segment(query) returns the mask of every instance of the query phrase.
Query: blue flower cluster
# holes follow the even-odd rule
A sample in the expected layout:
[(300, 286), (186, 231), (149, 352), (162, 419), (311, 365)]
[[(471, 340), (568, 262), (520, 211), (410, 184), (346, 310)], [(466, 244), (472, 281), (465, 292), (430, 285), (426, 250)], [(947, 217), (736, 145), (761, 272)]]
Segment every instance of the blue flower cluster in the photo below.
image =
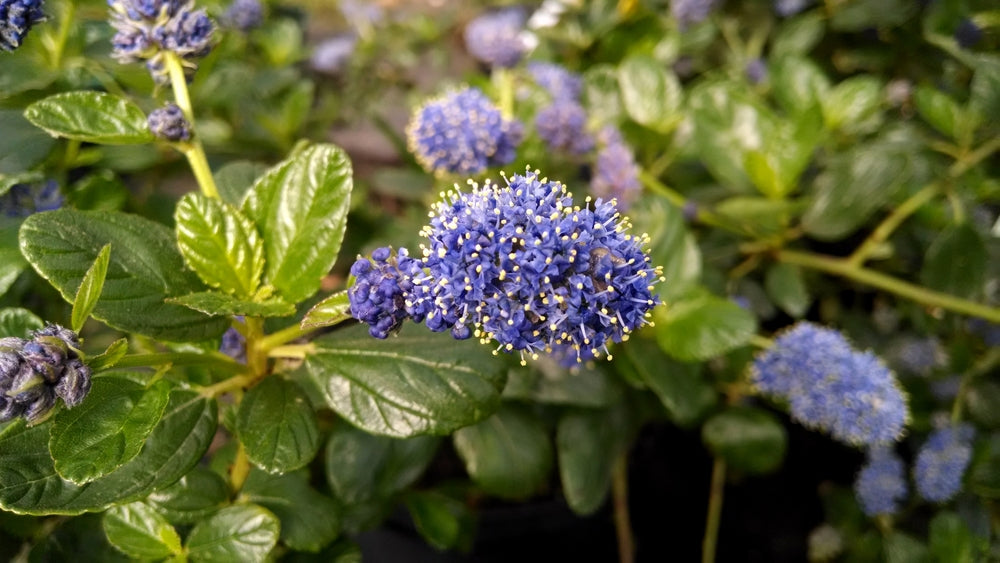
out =
[(905, 479), (905, 469), (903, 461), (888, 447), (878, 446), (869, 450), (867, 462), (857, 475), (854, 487), (856, 497), (860, 504), (864, 513), (869, 516), (887, 515), (896, 513), (899, 509), (899, 504), (907, 497), (908, 489)]
[(550, 104), (538, 111), (535, 121), (535, 126), (539, 136), (546, 143), (550, 150), (558, 152), (564, 152), (574, 155), (583, 155), (594, 149), (594, 139), (586, 130), (587, 116), (583, 107), (574, 100), (565, 98), (557, 98)]
[(263, 6), (259, 0), (233, 0), (222, 16), (222, 20), (227, 26), (245, 33), (261, 25), (264, 20), (264, 10)]
[(6, 193), (0, 196), (0, 215), (11, 217), (25, 217), (37, 212), (53, 210), (61, 207), (64, 201), (57, 182), (52, 179), (43, 183), (31, 184), (16, 184)]
[(12, 51), (20, 47), (26, 35), (34, 25), (44, 19), (44, 15), (41, 9), (44, 0), (0, 0), (0, 51)]
[(342, 72), (353, 55), (359, 39), (352, 32), (333, 36), (320, 42), (315, 48), (310, 59), (310, 66), (314, 71), (333, 76), (337, 76)]
[(615, 198), (623, 209), (627, 209), (642, 191), (638, 176), (639, 169), (635, 162), (633, 153), (616, 128), (609, 126), (603, 129), (597, 136), (598, 152), (590, 187), (593, 194), (601, 198)]
[(974, 435), (974, 428), (966, 423), (939, 429), (932, 433), (917, 454), (914, 471), (914, 476), (917, 490), (922, 498), (935, 502), (944, 502), (956, 495), (961, 489), (963, 475), (971, 459), (972, 451), (971, 443)]
[(716, 0), (671, 0), (670, 9), (672, 15), (677, 21), (682, 30), (705, 20), (716, 5)]
[(465, 29), (464, 38), (469, 53), (478, 60), (492, 67), (512, 67), (520, 61), (526, 51), (526, 47), (521, 36), (527, 17), (523, 9), (513, 7), (486, 13), (469, 22)]
[(476, 174), (491, 166), (508, 164), (516, 157), (516, 149), (523, 137), (523, 127), (519, 122), (503, 119), (500, 111), (479, 89), (465, 88), (429, 101), (417, 111), (407, 128), (407, 136), (409, 149), (425, 169), (438, 173)]
[(78, 356), (79, 341), (75, 332), (57, 325), (52, 324), (33, 332), (28, 340), (14, 337), (0, 338), (0, 423), (21, 416), (31, 423), (37, 423), (45, 419), (55, 405), (56, 398), (62, 398), (67, 407), (73, 407), (81, 403), (91, 388), (91, 371)]
[(578, 75), (557, 64), (544, 62), (530, 62), (527, 66), (530, 75), (537, 84), (547, 91), (553, 100), (579, 100), (582, 92), (582, 78)]
[(158, 108), (150, 113), (147, 119), (148, 126), (150, 130), (157, 138), (171, 142), (189, 141), (191, 137), (191, 128), (181, 109), (176, 104), (168, 103), (162, 108)]
[(801, 321), (777, 338), (773, 347), (754, 359), (751, 377), (754, 384), (762, 393), (789, 401), (791, 416), (804, 425), (829, 432), (835, 439), (854, 446), (884, 444), (898, 439), (903, 431), (908, 418), (906, 399), (890, 370), (872, 352), (856, 352), (840, 332)]
[(394, 258), (388, 249), (378, 249), (371, 260), (360, 258), (351, 269), (357, 280), (349, 292), (352, 315), (369, 324), (372, 336), (384, 338), (408, 318), (424, 323), (433, 331), (450, 330), (455, 339), (476, 336), (482, 343), (497, 342), (497, 351), (520, 352), (522, 359), (548, 353), (575, 363), (608, 355), (608, 343), (625, 341), (632, 331), (648, 323), (651, 309), (661, 302), (651, 289), (660, 278), (660, 269), (651, 267), (643, 246), (649, 239), (626, 234), (630, 224), (617, 212), (613, 201), (596, 200), (583, 209), (573, 205), (571, 195), (561, 183), (540, 178), (537, 172), (509, 177), (506, 185), (471, 183), (471, 192), (451, 192), (431, 210), (431, 223), (420, 232), (429, 242), (421, 246), (422, 260), (411, 259), (402, 248)]
[(193, 0), (108, 0), (111, 11), (111, 24), (118, 31), (112, 40), (114, 58), (122, 63), (145, 62), (156, 82), (165, 83), (169, 80), (163, 57), (165, 52), (175, 53), (189, 68), (194, 66), (193, 60), (202, 57), (210, 51), (214, 25), (203, 10), (195, 10)]

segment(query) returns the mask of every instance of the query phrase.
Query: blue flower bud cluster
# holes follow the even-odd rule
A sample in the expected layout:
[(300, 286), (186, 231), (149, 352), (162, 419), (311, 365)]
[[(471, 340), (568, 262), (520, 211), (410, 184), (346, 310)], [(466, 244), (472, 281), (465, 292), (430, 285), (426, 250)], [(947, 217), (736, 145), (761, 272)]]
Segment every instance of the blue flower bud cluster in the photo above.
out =
[(523, 9), (512, 7), (486, 13), (469, 22), (465, 29), (464, 36), (466, 47), (473, 57), (489, 66), (506, 68), (515, 66), (525, 54), (526, 46), (521, 36), (527, 17)]
[(44, 0), (0, 0), (0, 51), (12, 51), (19, 48), (27, 34), (34, 25), (44, 19), (44, 15), (41, 9)]
[(878, 446), (869, 450), (866, 463), (857, 475), (854, 486), (855, 494), (864, 513), (869, 516), (888, 515), (896, 513), (899, 509), (899, 505), (907, 497), (908, 489), (905, 478), (905, 469), (903, 461), (889, 448), (884, 446)]
[(171, 142), (189, 141), (191, 137), (191, 128), (181, 109), (176, 104), (168, 103), (164, 107), (156, 109), (150, 113), (147, 119), (148, 126), (153, 135), (160, 139)]
[(64, 201), (57, 182), (53, 179), (45, 182), (33, 184), (16, 184), (6, 193), (0, 196), (0, 215), (11, 217), (25, 217), (37, 212), (53, 210), (61, 207)]
[(58, 325), (50, 324), (45, 327), (33, 332), (29, 340), (14, 337), (0, 338), (0, 423), (22, 416), (30, 423), (36, 423), (45, 419), (55, 405), (57, 398), (61, 398), (68, 407), (73, 407), (81, 403), (91, 388), (91, 370), (78, 357), (79, 340), (74, 332)]
[(121, 63), (145, 62), (154, 79), (160, 83), (167, 83), (168, 77), (163, 55), (167, 52), (175, 53), (189, 68), (195, 67), (193, 60), (204, 56), (210, 51), (214, 24), (203, 10), (195, 10), (193, 0), (108, 0), (111, 11), (111, 25), (118, 31), (112, 40), (113, 50), (112, 56)]
[(562, 184), (539, 177), (538, 171), (510, 177), (505, 185), (471, 183), (471, 192), (449, 192), (431, 211), (432, 222), (420, 232), (429, 242), (421, 245), (422, 259), (413, 259), (401, 248), (394, 257), (388, 249), (378, 249), (370, 261), (360, 257), (351, 270), (357, 280), (349, 291), (352, 315), (369, 324), (371, 335), (382, 338), (396, 330), (407, 317), (435, 331), (449, 330), (459, 340), (475, 335), (483, 343), (496, 342), (498, 351), (521, 353), (522, 362), (546, 353), (577, 363), (605, 355), (610, 359), (608, 344), (627, 340), (630, 332), (650, 322), (651, 309), (661, 302), (652, 287), (660, 278), (660, 269), (651, 267), (643, 247), (649, 239), (628, 234), (629, 223), (618, 212), (613, 201), (589, 201), (585, 208), (574, 206), (571, 195)]
[(264, 10), (263, 6), (259, 0), (233, 0), (224, 13), (221, 20), (229, 27), (245, 33), (250, 31), (260, 26), (264, 20)]
[(623, 209), (627, 209), (642, 191), (638, 176), (639, 169), (635, 162), (633, 153), (622, 137), (621, 133), (615, 127), (607, 126), (597, 135), (598, 151), (594, 171), (591, 181), (591, 192), (596, 196), (602, 198), (613, 198), (619, 201)]
[[(238, 362), (245, 364), (247, 360), (246, 349), (246, 340), (243, 334), (233, 326), (223, 334), (219, 350), (222, 353), (232, 358)], [(238, 315), (233, 318), (241, 323), (246, 321), (243, 316)]]
[(535, 122), (535, 126), (539, 136), (552, 151), (568, 153), (572, 155), (583, 155), (593, 150), (595, 142), (592, 136), (586, 131), (587, 121), (587, 116), (583, 107), (573, 99), (563, 98), (558, 98), (537, 112)]
[(537, 61), (528, 63), (527, 67), (528, 71), (535, 82), (549, 93), (553, 100), (567, 99), (574, 100), (579, 100), (582, 92), (582, 78), (578, 75), (557, 64)]
[(974, 434), (974, 428), (966, 423), (939, 429), (932, 432), (917, 454), (914, 470), (917, 491), (923, 499), (935, 502), (944, 502), (955, 496), (961, 489), (963, 475), (970, 462), (972, 454), (971, 444)]
[(515, 157), (517, 148), (523, 137), (523, 127), (519, 122), (503, 119), (500, 111), (479, 89), (465, 88), (430, 101), (417, 111), (407, 128), (408, 148), (426, 170), (440, 173), (475, 174), (483, 171), (490, 166), (509, 164)]
[(900, 437), (908, 419), (906, 399), (891, 371), (872, 352), (856, 352), (840, 332), (806, 322), (800, 322), (777, 338), (773, 347), (757, 356), (753, 363), (751, 379), (761, 393), (789, 401), (791, 416), (803, 425), (828, 432), (836, 439), (849, 445), (870, 446), (892, 442)]

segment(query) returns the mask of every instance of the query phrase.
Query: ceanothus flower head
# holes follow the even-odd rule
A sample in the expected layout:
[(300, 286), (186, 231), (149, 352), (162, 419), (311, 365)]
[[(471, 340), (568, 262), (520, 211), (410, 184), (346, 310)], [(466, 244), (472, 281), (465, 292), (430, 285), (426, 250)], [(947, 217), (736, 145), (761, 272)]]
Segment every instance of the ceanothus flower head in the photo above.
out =
[(608, 126), (598, 133), (597, 140), (598, 152), (590, 185), (591, 193), (600, 198), (615, 198), (623, 208), (628, 208), (641, 192), (641, 186), (639, 180), (639, 169), (635, 162), (633, 153), (616, 128)]
[(705, 20), (716, 5), (716, 0), (671, 0), (670, 9), (672, 15), (678, 22), (681, 29), (685, 29), (694, 24), (700, 23)]
[(0, 51), (12, 51), (20, 47), (26, 35), (34, 25), (45, 19), (44, 15), (41, 9), (44, 0), (0, 0)]
[(867, 461), (858, 474), (854, 485), (855, 495), (864, 513), (869, 516), (888, 515), (896, 513), (899, 509), (899, 504), (907, 497), (908, 489), (905, 479), (905, 469), (903, 461), (889, 448), (884, 446), (877, 446), (869, 450)]
[(210, 51), (214, 25), (203, 10), (195, 10), (193, 0), (108, 0), (111, 11), (111, 25), (118, 31), (112, 39), (113, 51), (112, 56), (121, 63), (145, 62), (153, 77), (159, 83), (168, 82), (168, 74), (165, 66), (164, 53), (169, 52), (175, 53), (186, 67), (195, 68), (194, 60), (204, 56)]
[(78, 354), (79, 341), (75, 332), (57, 325), (51, 324), (33, 332), (30, 339), (12, 338), (0, 338), (0, 423), (21, 416), (31, 423), (40, 422), (47, 417), (59, 397), (71, 408), (81, 403), (91, 387), (91, 370), (81, 360)]
[(523, 10), (515, 7), (484, 13), (467, 24), (464, 34), (465, 44), (470, 54), (478, 60), (492, 67), (512, 67), (520, 61), (526, 50), (526, 46), (521, 36), (527, 17)]
[(751, 377), (753, 383), (761, 393), (789, 401), (791, 417), (808, 427), (825, 431), (839, 441), (856, 446), (872, 446), (897, 440), (903, 432), (908, 416), (906, 400), (891, 371), (872, 353), (855, 351), (840, 332), (806, 322), (800, 322), (776, 338), (773, 347), (757, 356), (753, 363)]
[[(372, 252), (371, 261), (359, 256), (351, 268), (351, 273), (355, 278), (355, 282), (348, 291), (351, 315), (369, 325), (369, 333), (376, 338), (383, 339), (399, 330), (404, 320), (411, 316), (407, 310), (405, 302), (413, 287), (413, 279), (423, 275), (422, 261), (409, 257), (406, 248), (400, 248), (394, 257), (389, 247), (381, 247)], [(412, 319), (417, 322), (423, 320), (422, 315)]]
[(939, 429), (932, 432), (917, 454), (914, 471), (917, 492), (924, 499), (935, 502), (944, 502), (955, 496), (961, 489), (963, 475), (971, 459), (972, 451), (971, 443), (974, 435), (974, 428), (968, 424), (960, 424)]
[(504, 119), (500, 111), (479, 89), (465, 88), (431, 100), (418, 110), (407, 127), (407, 136), (409, 149), (424, 168), (437, 173), (477, 174), (490, 166), (508, 164), (516, 157), (516, 148), (523, 138), (523, 128), (519, 122)]
[(259, 0), (233, 0), (226, 10), (223, 15), (222, 20), (227, 26), (245, 33), (261, 25), (264, 20), (264, 7)]
[(582, 78), (578, 75), (557, 64), (544, 62), (530, 62), (526, 67), (536, 83), (549, 93), (553, 100), (579, 100), (582, 90)]
[(17, 184), (11, 187), (9, 191), (0, 197), (0, 214), (10, 217), (25, 217), (37, 212), (54, 210), (60, 208), (65, 201), (55, 179), (39, 183), (27, 184)]
[(586, 131), (587, 117), (585, 110), (579, 103), (570, 99), (558, 98), (549, 105), (539, 110), (536, 115), (535, 126), (539, 136), (546, 144), (550, 150), (575, 155), (585, 154), (593, 150), (595, 143), (593, 137)]
[(167, 103), (164, 107), (156, 109), (150, 113), (147, 119), (148, 126), (153, 135), (163, 140), (171, 142), (188, 141), (191, 137), (191, 128), (181, 109), (175, 104), (171, 103)]

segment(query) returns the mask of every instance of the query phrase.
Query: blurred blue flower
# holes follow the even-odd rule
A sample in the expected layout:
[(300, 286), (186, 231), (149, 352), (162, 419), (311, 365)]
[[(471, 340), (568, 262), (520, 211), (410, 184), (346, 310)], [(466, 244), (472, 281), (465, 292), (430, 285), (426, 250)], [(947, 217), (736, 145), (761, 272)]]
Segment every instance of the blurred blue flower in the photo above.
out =
[(0, 51), (12, 51), (20, 47), (26, 35), (34, 25), (44, 20), (44, 15), (41, 9), (44, 0), (0, 0)]
[(893, 365), (902, 371), (927, 377), (936, 367), (945, 363), (946, 353), (941, 344), (940, 340), (933, 336), (926, 337), (914, 337), (904, 338), (889, 351), (889, 358)]
[(963, 475), (971, 459), (972, 451), (971, 443), (974, 435), (974, 428), (967, 423), (938, 429), (932, 432), (917, 454), (914, 471), (917, 492), (924, 499), (935, 502), (944, 502), (956, 495), (961, 489)]
[(866, 463), (857, 475), (854, 487), (856, 497), (864, 513), (869, 516), (887, 515), (896, 513), (899, 509), (899, 505), (907, 497), (908, 489), (905, 479), (905, 469), (903, 461), (888, 447), (880, 446), (869, 450)]
[(6, 193), (0, 196), (0, 215), (11, 217), (25, 217), (34, 213), (58, 209), (63, 205), (64, 199), (57, 183), (53, 179), (45, 182), (30, 184), (16, 184)]
[(340, 34), (324, 40), (316, 46), (310, 59), (310, 65), (313, 70), (327, 75), (336, 76), (341, 73), (354, 53), (358, 39), (354, 34)]
[(417, 111), (407, 128), (408, 147), (425, 169), (438, 173), (476, 174), (483, 171), (490, 166), (508, 164), (516, 157), (516, 149), (523, 136), (523, 126), (518, 122), (503, 119), (500, 111), (479, 89), (467, 88), (431, 100)]
[(672, 15), (677, 20), (679, 25), (682, 30), (687, 28), (694, 24), (704, 21), (716, 6), (716, 0), (671, 0), (670, 9)]
[(484, 13), (467, 24), (464, 34), (465, 44), (470, 54), (478, 60), (492, 67), (511, 67), (517, 64), (524, 55), (526, 48), (521, 36), (527, 17), (523, 10), (515, 7)]
[(587, 116), (583, 107), (573, 100), (561, 98), (538, 111), (536, 115), (535, 126), (539, 136), (552, 151), (569, 153), (573, 155), (581, 155), (592, 151), (595, 145), (593, 137), (586, 131)]
[(47, 418), (59, 397), (70, 408), (80, 404), (91, 389), (91, 370), (81, 360), (78, 354), (80, 343), (76, 333), (59, 325), (49, 324), (43, 328), (32, 332), (29, 339), (13, 338), (0, 338), (0, 422), (5, 422), (16, 417), (23, 417), (30, 423), (37, 423)]
[(531, 62), (526, 66), (535, 82), (549, 93), (553, 100), (579, 100), (582, 90), (582, 78), (577, 74), (572, 72), (557, 64), (544, 62)]
[(776, 14), (782, 17), (790, 17), (802, 11), (810, 5), (812, 4), (812, 0), (774, 0), (774, 9)]
[(983, 31), (975, 22), (968, 18), (964, 18), (958, 25), (955, 30), (954, 35), (956, 41), (960, 47), (967, 49), (972, 48), (982, 40), (983, 36)]
[(385, 15), (382, 7), (373, 1), (359, 0), (340, 0), (338, 6), (345, 19), (356, 29), (363, 30), (371, 27), (383, 20)]
[(189, 122), (186, 119), (181, 109), (175, 104), (168, 103), (163, 107), (152, 111), (147, 118), (147, 123), (150, 130), (157, 138), (171, 142), (188, 141), (191, 137), (191, 131)]
[(635, 162), (631, 148), (626, 144), (620, 133), (616, 128), (609, 126), (597, 134), (597, 143), (598, 149), (594, 171), (590, 185), (591, 192), (597, 197), (607, 199), (614, 198), (621, 209), (628, 209), (641, 192), (641, 186), (638, 175), (639, 169)]
[(264, 20), (264, 7), (259, 0), (233, 0), (224, 13), (221, 20), (229, 27), (244, 32), (248, 32), (262, 24)]
[(759, 84), (767, 79), (768, 75), (768, 70), (765, 62), (759, 58), (755, 58), (746, 63), (745, 72), (748, 79), (752, 84)]
[(829, 432), (835, 439), (854, 446), (883, 444), (899, 439), (909, 416), (906, 400), (891, 371), (871, 352), (856, 352), (838, 331), (801, 321), (776, 338), (772, 348), (758, 355), (753, 362), (751, 379), (761, 393), (789, 401), (791, 416), (805, 426)]
[(194, 60), (204, 56), (210, 51), (214, 25), (203, 10), (195, 10), (193, 0), (108, 0), (111, 11), (111, 25), (118, 31), (112, 39), (113, 51), (112, 56), (121, 63), (145, 62), (154, 79), (159, 83), (166, 83), (169, 79), (163, 56), (165, 52), (175, 53), (187, 68), (195, 68)]
[(993, 347), (1000, 346), (1000, 324), (996, 323), (992, 323), (983, 319), (977, 318), (968, 319), (966, 326), (969, 332), (980, 337), (987, 346)]

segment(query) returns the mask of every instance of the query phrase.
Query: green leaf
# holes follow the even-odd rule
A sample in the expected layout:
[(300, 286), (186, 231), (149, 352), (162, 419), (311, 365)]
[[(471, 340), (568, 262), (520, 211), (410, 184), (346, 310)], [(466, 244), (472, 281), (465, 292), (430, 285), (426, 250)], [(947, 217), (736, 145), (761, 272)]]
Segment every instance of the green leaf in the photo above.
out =
[(654, 59), (646, 55), (631, 55), (620, 64), (618, 70), (618, 82), (620, 86), (622, 102), (627, 113), (635, 122), (663, 133), (670, 132), (680, 121), (679, 109), (682, 101), (682, 90), (678, 79)]
[(194, 523), (215, 512), (229, 502), (230, 490), (225, 480), (213, 471), (200, 467), (195, 467), (178, 481), (167, 487), (158, 490), (149, 495), (146, 501), (171, 522), (177, 525)]
[(280, 538), (283, 543), (294, 550), (316, 552), (337, 538), (340, 530), (339, 506), (334, 500), (310, 487), (308, 470), (302, 470), (282, 475), (270, 475), (258, 470), (252, 470), (241, 492), (241, 496), (251, 503), (257, 504), (271, 511), (280, 520)]
[(783, 109), (794, 115), (799, 115), (820, 106), (821, 101), (827, 94), (831, 87), (830, 81), (823, 72), (811, 59), (795, 54), (791, 54), (775, 60), (772, 66), (772, 83), (774, 91), (774, 96)]
[(244, 202), (243, 211), (258, 227), (263, 237), (266, 261), (265, 279), (277, 289), (286, 301), (296, 303), (312, 295), (319, 287), (321, 278), (331, 269), (339, 252), (344, 233), (352, 186), (351, 162), (342, 150), (332, 145), (314, 145), (298, 153), (270, 170), (253, 185)]
[(127, 339), (123, 338), (115, 341), (102, 353), (88, 358), (86, 364), (95, 372), (109, 369), (115, 365), (127, 354), (129, 346)]
[(768, 269), (765, 279), (765, 288), (768, 295), (775, 304), (792, 317), (801, 318), (808, 309), (811, 303), (811, 299), (800, 268), (796, 266), (782, 263), (778, 263)]
[(319, 448), (319, 434), (314, 411), (304, 391), (295, 383), (277, 375), (265, 379), (247, 392), (240, 404), (236, 419), (236, 431), (250, 461), (270, 473), (282, 473), (302, 467), (312, 460)]
[(489, 494), (508, 499), (524, 499), (535, 493), (547, 482), (552, 463), (552, 447), (547, 430), (540, 420), (529, 412), (506, 404), (491, 417), (475, 425), (459, 429), (453, 436), (455, 447), (473, 481)]
[(163, 379), (148, 388), (127, 379), (115, 377), (101, 377), (94, 380), (93, 387), (83, 403), (75, 408), (62, 410), (55, 416), (50, 433), (49, 448), (57, 471), (62, 478), (80, 484), (90, 482), (115, 470), (138, 455), (147, 438), (162, 416), (168, 400), (171, 384)]
[(315, 341), (317, 348), (305, 361), (308, 372), (331, 408), (353, 424), (372, 433), (398, 437), (408, 437), (420, 434), (446, 434), (484, 419), (498, 408), (505, 379), (505, 364), (494, 358), (489, 347), (470, 341), (454, 341), (448, 334), (428, 332), (424, 327), (407, 326), (396, 338), (384, 341), (371, 338), (363, 325)]
[(968, 471), (967, 481), (969, 490), (979, 496), (989, 499), (1000, 499), (1000, 438), (994, 435), (988, 443), (988, 450), (981, 453), (977, 452)]
[(702, 438), (705, 444), (716, 456), (721, 456), (731, 467), (751, 473), (768, 473), (778, 468), (783, 461), (787, 445), (787, 436), (784, 428), (773, 415), (761, 409), (742, 407), (731, 407), (709, 419), (702, 428)]
[(826, 30), (826, 24), (824, 16), (817, 12), (809, 12), (786, 20), (781, 23), (773, 37), (770, 52), (771, 57), (776, 60), (787, 55), (804, 55), (810, 51), (821, 41)]
[[(508, 399), (517, 399), (541, 403), (590, 407), (602, 407), (618, 401), (622, 395), (622, 387), (615, 378), (596, 367), (581, 366), (571, 371), (561, 366), (554, 360), (543, 356), (531, 362), (530, 369), (522, 368), (509, 370), (507, 384), (504, 389), (503, 396)], [(629, 346), (623, 346), (621, 350), (628, 350)]]
[(88, 514), (75, 518), (65, 519), (50, 534), (44, 534), (32, 548), (27, 560), (33, 562), (66, 561), (90, 561), (102, 563), (127, 563), (131, 561), (108, 542), (101, 525), (101, 516), (97, 514)]
[(831, 28), (838, 31), (851, 32), (858, 32), (872, 28), (889, 27), (900, 25), (910, 19), (917, 8), (913, 3), (906, 0), (855, 0), (840, 6), (834, 11), (830, 20)]
[(248, 161), (237, 161), (228, 163), (217, 170), (213, 176), (222, 201), (234, 207), (240, 207), (247, 192), (258, 178), (264, 174), (268, 168), (265, 164)]
[(237, 297), (216, 291), (206, 291), (165, 299), (167, 303), (181, 305), (202, 313), (215, 316), (220, 315), (241, 315), (253, 317), (279, 317), (293, 315), (295, 311), (295, 307), (278, 297), (273, 297), (260, 301), (245, 300)]
[(728, 218), (737, 223), (744, 229), (748, 231), (762, 234), (775, 234), (786, 228), (795, 214), (801, 209), (801, 205), (796, 202), (785, 199), (775, 199), (758, 196), (733, 196), (720, 201), (714, 208), (715, 212)]
[(193, 562), (227, 561), (256, 562), (263, 562), (277, 542), (279, 536), (280, 522), (272, 513), (260, 506), (249, 504), (242, 504), (224, 508), (208, 518), (197, 523), (188, 537), (186, 546), (189, 559)]
[(838, 84), (823, 97), (821, 105), (824, 121), (827, 128), (856, 133), (873, 129), (872, 124), (877, 127), (883, 87), (882, 83), (875, 77), (868, 75), (864, 75), (849, 78)]
[(144, 503), (138, 502), (114, 507), (105, 512), (102, 520), (104, 531), (110, 543), (129, 556), (138, 559), (162, 559), (181, 552), (181, 542), (176, 530), (156, 511)]
[(648, 247), (652, 264), (662, 266), (664, 282), (656, 287), (663, 299), (671, 299), (689, 290), (699, 279), (702, 269), (702, 259), (700, 250), (692, 235), (686, 226), (681, 210), (671, 205), (662, 198), (652, 198), (641, 206), (634, 207), (630, 212), (636, 231), (648, 233), (650, 240)]
[(927, 563), (930, 559), (930, 554), (926, 546), (922, 542), (915, 538), (902, 532), (894, 530), (883, 539), (884, 561), (887, 563)]
[(43, 328), (45, 323), (38, 317), (28, 310), (20, 308), (5, 308), (0, 310), (0, 337), (10, 337), (27, 338), (29, 332)]
[(102, 291), (108, 267), (111, 245), (107, 244), (102, 248), (94, 262), (83, 278), (73, 303), (71, 318), (72, 331), (79, 332), (96, 305)]
[(303, 329), (331, 326), (338, 324), (351, 317), (350, 314), (350, 304), (347, 291), (342, 291), (329, 296), (312, 307), (306, 314), (300, 323)]
[(584, 85), (583, 97), (587, 101), (586, 106), (591, 113), (591, 118), (598, 122), (616, 122), (623, 111), (617, 72), (615, 67), (607, 64), (601, 64), (590, 67), (583, 75)]
[(235, 208), (216, 199), (209, 198), (199, 193), (193, 192), (185, 195), (178, 204), (175, 213), (178, 246), (187, 263), (207, 285), (245, 299), (251, 299), (256, 295), (264, 269), (264, 245), (253, 223)]
[(611, 483), (612, 470), (616, 461), (627, 446), (627, 436), (626, 411), (620, 406), (605, 410), (586, 410), (572, 411), (564, 415), (558, 423), (556, 442), (563, 493), (571, 509), (578, 515), (588, 515), (599, 509), (607, 496)]
[(18, 174), (30, 169), (45, 159), (55, 145), (56, 140), (27, 121), (20, 110), (0, 110), (0, 131), (4, 131), (0, 138), (0, 174)]
[(993, 58), (983, 58), (977, 60), (975, 66), (975, 73), (970, 85), (969, 109), (974, 113), (976, 118), (983, 119), (992, 119), (1000, 113), (1000, 62)]
[(702, 375), (701, 364), (679, 362), (667, 356), (652, 342), (646, 339), (633, 337), (623, 349), (624, 357), (618, 356), (616, 360), (624, 359), (628, 366), (620, 369), (631, 369), (636, 379), (653, 391), (665, 408), (672, 421), (682, 427), (689, 427), (698, 422), (717, 401), (717, 395), (711, 384)]
[(968, 222), (950, 227), (939, 234), (927, 250), (920, 278), (922, 283), (932, 289), (963, 297), (975, 299), (982, 294), (986, 280), (989, 257), (983, 239)]
[(439, 550), (453, 549), (471, 541), (475, 526), (472, 514), (463, 502), (432, 490), (431, 492), (414, 492), (407, 495), (405, 501), (408, 510), (420, 535), (431, 545)]
[(973, 553), (973, 538), (970, 530), (958, 515), (952, 512), (941, 511), (937, 513), (931, 521), (929, 528), (929, 548), (934, 561), (953, 563), (972, 563), (975, 559)]
[(1000, 428), (1000, 383), (984, 378), (976, 378), (969, 384), (964, 397), (965, 404), (971, 418), (984, 428), (995, 429)]
[(670, 355), (682, 361), (702, 361), (723, 354), (747, 343), (756, 331), (756, 321), (752, 314), (730, 301), (704, 293), (686, 300), (675, 302), (668, 308), (659, 308), (655, 310), (657, 337), (660, 347)]
[(35, 214), (26, 219), (20, 231), (21, 250), (40, 275), (48, 280), (70, 302), (85, 275), (103, 247), (110, 243), (115, 250), (114, 255), (110, 257), (104, 289), (92, 315), (117, 329), (171, 341), (196, 341), (217, 337), (228, 328), (228, 319), (214, 319), (179, 305), (165, 303), (165, 298), (183, 295), (205, 289), (195, 275), (185, 269), (183, 259), (177, 249), (174, 234), (162, 225), (134, 215), (104, 211), (81, 211), (65, 209)]
[(916, 88), (913, 97), (914, 106), (919, 114), (933, 127), (943, 134), (955, 140), (966, 139), (971, 132), (968, 127), (971, 121), (970, 117), (962, 107), (948, 95), (932, 87), (921, 85)]
[(84, 485), (77, 485), (59, 477), (48, 450), (48, 438), (51, 422), (28, 428), (21, 422), (11, 423), (0, 429), (0, 508), (13, 512), (31, 514), (78, 514), (85, 511), (102, 510), (110, 505), (129, 502), (143, 498), (153, 490), (162, 488), (175, 482), (195, 466), (207, 449), (215, 434), (217, 417), (216, 402), (191, 391), (175, 389), (159, 423), (147, 439), (139, 455), (112, 473)]
[(137, 144), (151, 142), (154, 138), (148, 127), (146, 115), (137, 105), (126, 99), (107, 93), (91, 91), (77, 91), (56, 94), (31, 104), (25, 109), (24, 116), (35, 125), (53, 135), (83, 141), (101, 144)]
[(18, 231), (22, 222), (16, 220), (0, 219), (0, 297), (7, 292), (28, 265), (20, 250), (18, 242)]

